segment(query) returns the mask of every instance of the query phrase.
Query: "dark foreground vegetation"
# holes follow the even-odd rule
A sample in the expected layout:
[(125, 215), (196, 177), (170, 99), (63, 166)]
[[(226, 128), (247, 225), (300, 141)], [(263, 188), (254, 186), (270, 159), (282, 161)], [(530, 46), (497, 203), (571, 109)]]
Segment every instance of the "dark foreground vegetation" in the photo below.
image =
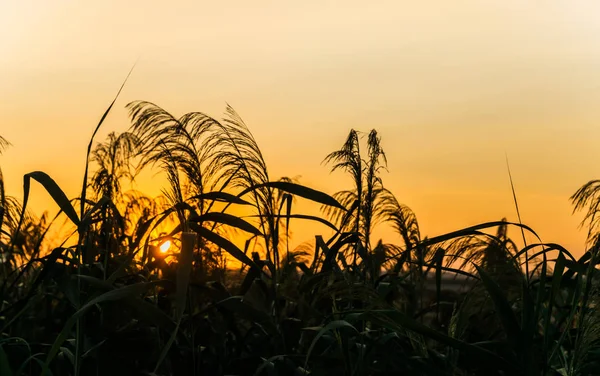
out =
[[(221, 122), (199, 112), (176, 118), (152, 103), (136, 102), (128, 105), (133, 123), (128, 133), (112, 134), (103, 142), (90, 141), (80, 197), (69, 199), (47, 173), (33, 172), (24, 176), (25, 195), (21, 201), (6, 195), (0, 178), (0, 375), (443, 375), (600, 375), (600, 331), (597, 216), (600, 199), (600, 181), (588, 183), (571, 197), (576, 210), (586, 210), (585, 225), (589, 227), (589, 248), (579, 260), (558, 244), (543, 244), (532, 229), (519, 223), (491, 222), (430, 238), (421, 235), (415, 214), (384, 187), (380, 174), (387, 164), (377, 133), (350, 132), (342, 147), (324, 158), (330, 167), (350, 175), (353, 184), (330, 196), (286, 178), (272, 179), (254, 137), (231, 107)], [(159, 199), (121, 188), (136, 172), (153, 165), (161, 168), (168, 181)], [(55, 218), (34, 216), (26, 210), (31, 182), (41, 184), (62, 210)], [(290, 225), (303, 221), (320, 222), (324, 231), (302, 247), (290, 249)], [(293, 210), (302, 199), (322, 205), (322, 217)], [(387, 243), (372, 237), (374, 227), (392, 225), (396, 235)], [(59, 243), (46, 234), (66, 221), (70, 230)], [(527, 245), (519, 248), (508, 236), (509, 228)], [(527, 232), (539, 241), (532, 245), (525, 242)]]

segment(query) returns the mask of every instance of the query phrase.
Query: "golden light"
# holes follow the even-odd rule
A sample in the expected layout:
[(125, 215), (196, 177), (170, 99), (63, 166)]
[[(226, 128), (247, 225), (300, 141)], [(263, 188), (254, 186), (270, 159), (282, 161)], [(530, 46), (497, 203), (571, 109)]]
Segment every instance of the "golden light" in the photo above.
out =
[(166, 241), (160, 245), (160, 249), (161, 253), (166, 253), (169, 249), (171, 245), (171, 241), (168, 240)]

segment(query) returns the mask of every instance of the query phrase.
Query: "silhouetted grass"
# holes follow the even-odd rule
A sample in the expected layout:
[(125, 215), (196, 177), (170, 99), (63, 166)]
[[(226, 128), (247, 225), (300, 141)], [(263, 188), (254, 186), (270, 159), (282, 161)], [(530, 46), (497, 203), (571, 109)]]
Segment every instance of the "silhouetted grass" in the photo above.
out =
[[(329, 154), (324, 161), (352, 176), (352, 185), (330, 195), (286, 178), (272, 179), (256, 141), (238, 114), (229, 106), (223, 121), (195, 112), (177, 118), (152, 103), (138, 101), (129, 105), (133, 125), (127, 134), (110, 134), (106, 141), (89, 145), (81, 197), (69, 199), (49, 175), (38, 171), (24, 175), (25, 195), (21, 201), (6, 195), (0, 174), (0, 299), (0, 375), (396, 375), (599, 375), (598, 251), (597, 220), (599, 185), (593, 180), (573, 195), (576, 210), (589, 208), (584, 222), (590, 226), (589, 249), (579, 260), (558, 244), (543, 244), (534, 231), (520, 222), (494, 221), (423, 239), (416, 215), (385, 188), (380, 172), (387, 166), (380, 138), (374, 129), (365, 137), (353, 129), (340, 149)], [(46, 234), (55, 221), (26, 213), (31, 180), (42, 185), (71, 224), (73, 233), (61, 246), (47, 249)], [(122, 192), (122, 183), (149, 166), (159, 166), (169, 182), (159, 198), (149, 198), (138, 192)], [(315, 234), (314, 242), (290, 250), (290, 219), (320, 222), (326, 235)], [(295, 200), (307, 200), (323, 205), (323, 218), (292, 211)], [(507, 236), (510, 227), (530, 234), (540, 241), (520, 248)], [(398, 236), (390, 243), (373, 238), (373, 228), (384, 223), (392, 226)], [(247, 215), (234, 215), (230, 208), (243, 207)], [(172, 243), (169, 252), (160, 251), (165, 241)], [(112, 107), (113, 102), (94, 131), (94, 136)], [(0, 137), (0, 150), (9, 144)]]

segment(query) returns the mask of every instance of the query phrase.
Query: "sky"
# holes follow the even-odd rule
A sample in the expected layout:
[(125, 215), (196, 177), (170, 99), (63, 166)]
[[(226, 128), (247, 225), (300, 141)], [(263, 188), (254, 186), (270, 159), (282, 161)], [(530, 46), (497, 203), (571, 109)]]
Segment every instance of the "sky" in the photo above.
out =
[[(432, 236), (477, 223), (502, 219), (517, 220), (506, 165), (508, 155), (523, 222), (534, 228), (545, 242), (558, 242), (577, 254), (582, 254), (586, 232), (577, 228), (582, 214), (573, 215), (569, 197), (584, 183), (600, 176), (600, 126), (600, 4), (596, 1), (497, 1), (475, 0), (441, 1), (230, 1), (226, 2), (107, 0), (101, 2), (0, 0), (0, 134), (13, 144), (0, 158), (9, 194), (22, 197), (22, 175), (39, 169), (50, 174), (71, 198), (79, 195), (87, 147), (92, 131), (134, 62), (138, 62), (118, 101), (98, 135), (99, 142), (111, 131), (125, 132), (130, 124), (125, 105), (134, 100), (150, 100), (177, 116), (196, 110), (221, 118), (228, 102), (239, 112), (261, 146), (273, 177), (300, 176), (300, 183), (331, 193), (349, 187), (346, 180), (320, 163), (328, 153), (340, 147), (351, 127), (364, 132), (377, 128), (387, 155), (389, 172), (383, 173), (384, 185), (416, 212), (423, 233)], [(32, 189), (31, 208), (39, 213), (58, 210), (41, 188)], [(137, 188), (155, 195), (160, 191), (154, 179), (140, 179)], [(297, 230), (298, 241), (312, 238), (308, 226)]]

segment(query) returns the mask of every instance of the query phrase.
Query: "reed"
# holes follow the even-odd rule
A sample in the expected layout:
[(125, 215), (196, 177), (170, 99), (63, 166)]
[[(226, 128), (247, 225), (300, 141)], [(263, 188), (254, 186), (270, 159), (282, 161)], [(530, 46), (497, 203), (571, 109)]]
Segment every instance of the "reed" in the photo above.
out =
[[(352, 129), (341, 148), (325, 157), (325, 162), (351, 176), (352, 185), (330, 195), (286, 178), (272, 179), (257, 142), (239, 114), (229, 106), (222, 121), (197, 111), (176, 117), (149, 101), (129, 103), (132, 125), (126, 133), (109, 135), (105, 141), (90, 144), (81, 196), (70, 199), (50, 176), (40, 170), (24, 175), (24, 197), (20, 200), (5, 194), (0, 173), (0, 375), (373, 375), (396, 374), (427, 375), (600, 375), (600, 317), (598, 313), (598, 217), (600, 183), (592, 180), (571, 197), (576, 210), (588, 210), (583, 225), (589, 227), (589, 249), (578, 259), (559, 244), (544, 244), (529, 226), (500, 219), (432, 237), (422, 237), (416, 214), (384, 187), (381, 171), (387, 166), (382, 142), (375, 129), (366, 134)], [(124, 192), (121, 187), (138, 172), (152, 166), (160, 167), (168, 183), (160, 197), (150, 198), (139, 192)], [(53, 220), (27, 213), (31, 182), (42, 185), (61, 210)], [(298, 248), (290, 248), (290, 219), (321, 223), (323, 232)], [(296, 200), (307, 200), (322, 205), (322, 217), (291, 211)], [(51, 240), (48, 235), (58, 219), (70, 221), (73, 236)], [(527, 232), (539, 241), (519, 247), (509, 238), (509, 231)], [(397, 234), (393, 239), (373, 239), (373, 229), (383, 224), (391, 225)], [(113, 106), (113, 101), (94, 131), (94, 136)], [(0, 137), (0, 152), (10, 144)]]

